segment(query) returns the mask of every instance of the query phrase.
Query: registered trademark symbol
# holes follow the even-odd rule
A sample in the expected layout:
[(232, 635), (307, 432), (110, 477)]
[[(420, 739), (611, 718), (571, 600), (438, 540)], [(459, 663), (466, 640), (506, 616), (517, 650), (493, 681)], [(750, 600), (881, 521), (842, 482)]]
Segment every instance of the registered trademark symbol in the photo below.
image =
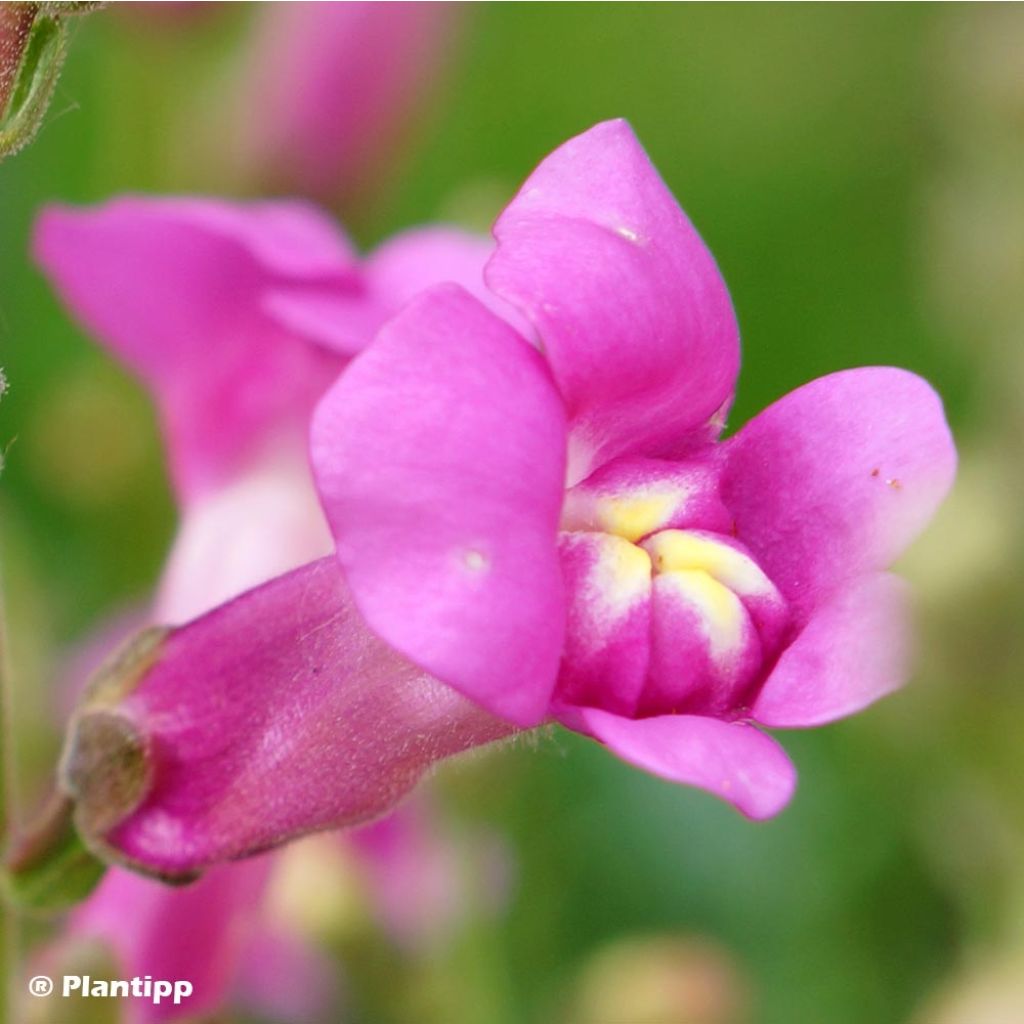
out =
[(28, 987), (31, 994), (38, 997), (44, 997), (51, 994), (54, 986), (51, 978), (44, 976), (35, 976), (29, 982)]

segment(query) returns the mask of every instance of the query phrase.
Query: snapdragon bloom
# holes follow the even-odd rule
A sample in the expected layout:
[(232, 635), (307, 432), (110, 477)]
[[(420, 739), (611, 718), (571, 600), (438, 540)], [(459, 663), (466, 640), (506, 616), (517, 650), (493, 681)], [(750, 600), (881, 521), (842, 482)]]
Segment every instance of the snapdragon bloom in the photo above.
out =
[[(94, 336), (141, 377), (159, 402), (181, 521), (149, 617), (157, 623), (188, 621), (247, 589), (331, 551), (331, 540), (310, 478), (305, 439), (314, 405), (351, 355), (371, 339), (375, 329), (426, 282), (458, 280), (480, 290), (487, 245), (477, 237), (437, 227), (407, 232), (361, 261), (333, 222), (301, 203), (233, 204), (209, 200), (127, 198), (92, 209), (50, 208), (37, 225), (35, 254), (71, 308)], [(55, 964), (90, 941), (101, 943), (113, 956), (120, 974), (190, 979), (195, 991), (186, 1006), (137, 1000), (126, 1011), (132, 1024), (151, 1024), (218, 1009), (245, 963), (272, 938), (276, 949), (290, 940), (290, 964), (317, 974), (317, 958), (293, 937), (271, 932), (261, 905), (275, 864), (262, 858), (213, 870), (193, 887), (172, 889), (115, 867), (71, 918), (61, 941), (47, 954)], [(392, 871), (376, 856), (370, 834), (357, 841), (381, 895), (389, 928), (404, 924), (391, 905)], [(414, 821), (392, 822), (386, 827), (395, 847), (432, 850), (437, 840), (422, 814)], [(312, 1013), (305, 1003), (288, 1020), (308, 1020)], [(401, 864), (397, 881), (406, 885), (412, 872)], [(320, 324), (325, 309), (331, 311), (329, 331)], [(409, 927), (420, 927), (418, 910)]]
[(376, 189), (395, 163), (396, 152), (424, 113), (425, 104), (452, 51), (460, 20), (459, 7), (448, 3), (302, 2), (258, 7), (250, 37), (246, 40), (235, 88), (211, 159), (224, 159), (225, 141), (235, 177), (254, 178), (291, 192), (323, 198), (343, 198), (347, 203)]
[(776, 814), (791, 797), (796, 773), (781, 747), (761, 727), (812, 727), (850, 714), (900, 685), (906, 673), (902, 584), (884, 570), (925, 525), (953, 480), (955, 453), (938, 397), (924, 381), (907, 371), (878, 367), (846, 371), (812, 382), (780, 400), (726, 441), (720, 440), (739, 365), (738, 331), (728, 294), (713, 259), (624, 122), (607, 122), (564, 144), (539, 166), (495, 224), (496, 247), (486, 267), (487, 303), (454, 283), (428, 289), (389, 320), (318, 404), (310, 437), (314, 475), (336, 548), (334, 554), (259, 587), (175, 631), (157, 634), (113, 665), (78, 716), (63, 762), (64, 787), (78, 803), (78, 825), (98, 850), (148, 871), (173, 877), (319, 829), (367, 820), (392, 806), (432, 764), (455, 753), (552, 720), (589, 735), (625, 760), (664, 778), (707, 789), (758, 820)]

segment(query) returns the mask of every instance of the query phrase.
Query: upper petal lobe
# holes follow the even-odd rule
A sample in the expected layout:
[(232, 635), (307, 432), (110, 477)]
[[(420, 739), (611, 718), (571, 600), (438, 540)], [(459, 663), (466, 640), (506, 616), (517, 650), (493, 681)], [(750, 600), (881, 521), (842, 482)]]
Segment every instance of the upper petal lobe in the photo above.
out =
[(731, 400), (739, 357), (738, 332), (729, 296), (712, 256), (650, 162), (629, 126), (621, 120), (602, 123), (560, 147), (539, 165), (494, 226), (499, 248), (487, 268), (487, 283), (499, 295), (519, 308), (533, 323), (569, 409), (573, 437), (571, 483), (601, 464), (620, 454), (666, 455), (717, 435), (720, 409)]

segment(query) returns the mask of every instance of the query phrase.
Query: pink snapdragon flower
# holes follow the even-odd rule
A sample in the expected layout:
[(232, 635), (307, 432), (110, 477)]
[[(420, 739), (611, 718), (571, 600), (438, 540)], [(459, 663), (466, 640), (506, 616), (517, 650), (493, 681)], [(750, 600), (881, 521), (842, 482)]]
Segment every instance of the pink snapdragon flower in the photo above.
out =
[(380, 182), (394, 163), (395, 150), (423, 115), (424, 101), (450, 53), (460, 17), (456, 5), (446, 3), (302, 2), (259, 6), (237, 82), (225, 131), (236, 172), (294, 192), (319, 197), (352, 199)]
[(552, 720), (592, 737), (625, 760), (665, 778), (707, 789), (754, 819), (776, 814), (792, 795), (796, 773), (781, 747), (760, 728), (816, 726), (854, 712), (900, 685), (906, 674), (902, 584), (884, 570), (925, 525), (951, 484), (956, 457), (939, 399), (925, 381), (903, 370), (877, 367), (841, 372), (806, 385), (768, 408), (727, 441), (720, 440), (739, 364), (738, 331), (729, 298), (714, 261), (624, 122), (607, 122), (568, 142), (543, 161), (495, 224), (497, 246), (484, 274), (492, 297), (514, 306), (522, 320), (501, 316), (457, 284), (437, 287), (414, 299), (386, 324), (319, 403), (310, 444), (318, 491), (335, 541), (335, 554), (262, 586), (175, 631), (155, 636), (80, 713), (65, 755), (63, 785), (77, 802), (79, 826), (97, 848), (144, 870), (175, 876), (281, 842), (306, 831), (362, 821), (388, 810), (437, 760)]
[[(368, 342), (377, 326), (426, 283), (457, 279), (482, 292), (482, 268), (489, 247), (476, 237), (436, 227), (400, 235), (362, 262), (333, 222), (300, 203), (234, 204), (195, 199), (129, 199), (86, 210), (52, 208), (41, 217), (36, 234), (36, 255), (67, 302), (90, 332), (140, 376), (158, 398), (182, 520), (151, 611), (152, 622), (185, 622), (258, 583), (330, 551), (331, 541), (307, 466), (306, 433), (314, 404), (354, 352)], [(186, 1006), (135, 1000), (126, 1011), (132, 1024), (150, 1024), (217, 1010), (240, 969), (270, 940), (259, 907), (274, 864), (266, 857), (211, 871), (194, 886), (173, 889), (115, 867), (73, 916), (53, 957), (86, 940), (98, 940), (110, 950), (123, 974), (189, 979), (195, 989)], [(315, 954), (291, 942), (291, 961), (316, 973)], [(418, 850), (428, 843), (422, 825), (408, 831)], [(379, 889), (386, 902), (390, 878), (383, 877)], [(402, 823), (393, 823), (391, 831), (402, 843)], [(305, 1004), (291, 1020), (309, 1020)], [(329, 330), (320, 322), (330, 312)]]

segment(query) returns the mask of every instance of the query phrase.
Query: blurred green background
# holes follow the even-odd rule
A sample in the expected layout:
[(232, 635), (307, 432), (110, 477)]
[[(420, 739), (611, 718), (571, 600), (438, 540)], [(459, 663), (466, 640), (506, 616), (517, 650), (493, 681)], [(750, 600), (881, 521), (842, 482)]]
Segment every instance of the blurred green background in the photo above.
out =
[[(400, 227), (441, 218), (485, 226), (540, 157), (571, 135), (609, 116), (626, 116), (719, 261), (740, 317), (745, 357), (731, 430), (776, 397), (816, 375), (859, 364), (899, 364), (927, 376), (944, 396), (963, 459), (958, 487), (937, 523), (906, 561), (919, 597), (920, 667), (910, 688), (849, 722), (783, 738), (802, 775), (796, 801), (777, 821), (753, 826), (708, 797), (650, 779), (564, 731), (472, 762), (439, 780), (452, 815), (507, 836), (513, 881), (508, 909), (415, 964), (417, 1003), (403, 983), (349, 951), (350, 1021), (465, 1024), (646, 1024), (593, 1009), (594, 991), (670, 987), (669, 976), (711, 994), (663, 1024), (898, 1024), (1007, 1024), (1024, 1019), (1024, 668), (1020, 439), (1024, 421), (1024, 8), (1016, 5), (679, 5), (522, 3), (470, 6), (451, 69), (386, 189), (346, 213), (359, 244), (371, 245)], [(16, 686), (22, 802), (39, 799), (59, 734), (53, 685), (66, 650), (112, 611), (146, 599), (175, 522), (153, 417), (144, 394), (73, 327), (27, 258), (30, 223), (46, 201), (94, 202), (121, 191), (224, 191), (223, 172), (205, 164), (189, 123), (223, 87), (251, 5), (225, 5), (181, 21), (129, 16), (115, 5), (82, 21), (40, 139), (0, 167), (0, 358), (11, 386), (0, 406), (0, 448), (7, 450), (0, 509), (10, 654)], [(1005, 1018), (957, 1008), (986, 997), (1003, 998)], [(664, 954), (664, 936), (685, 940)]]

